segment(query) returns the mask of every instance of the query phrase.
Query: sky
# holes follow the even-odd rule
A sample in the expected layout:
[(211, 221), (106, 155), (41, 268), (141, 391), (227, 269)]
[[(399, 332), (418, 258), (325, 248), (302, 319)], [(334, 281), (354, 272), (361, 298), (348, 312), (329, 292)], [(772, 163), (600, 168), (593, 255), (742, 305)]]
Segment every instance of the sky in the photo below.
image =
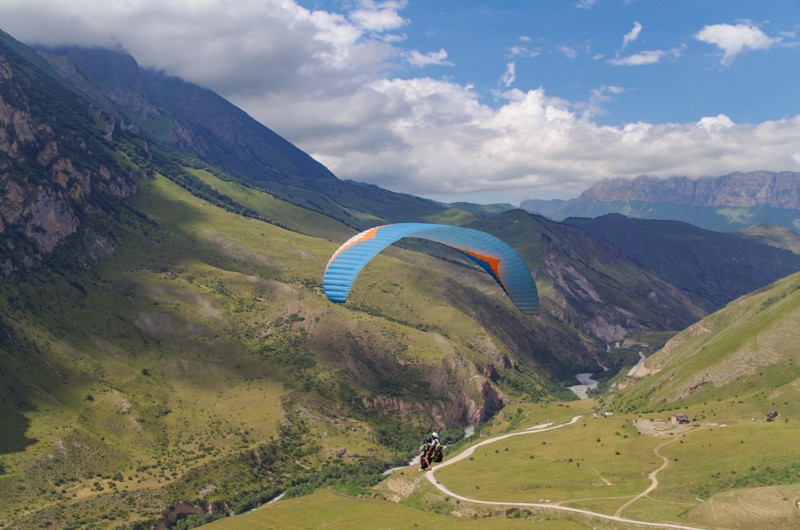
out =
[(700, 178), (740, 171), (800, 171), (800, 0), (69, 0), (0, 0), (0, 28), (27, 44), (123, 47), (142, 65), (211, 88), (330, 168), (340, 178), (373, 183), (385, 188), (443, 201), (508, 202), (516, 205), (525, 199), (573, 198), (601, 179), (646, 175)]

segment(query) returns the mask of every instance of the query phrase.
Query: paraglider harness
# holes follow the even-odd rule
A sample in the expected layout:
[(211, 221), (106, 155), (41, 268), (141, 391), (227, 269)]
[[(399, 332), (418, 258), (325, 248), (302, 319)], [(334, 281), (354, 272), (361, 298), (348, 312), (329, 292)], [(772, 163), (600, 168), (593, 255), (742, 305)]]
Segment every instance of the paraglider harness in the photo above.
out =
[(444, 447), (438, 437), (430, 436), (424, 442), (420, 449), (420, 471), (424, 470), (430, 467), (432, 463), (442, 462), (443, 458), (443, 451)]
[(437, 463), (442, 462), (443, 458), (443, 451), (444, 447), (438, 438), (433, 438), (429, 447), (429, 457), (431, 462)]

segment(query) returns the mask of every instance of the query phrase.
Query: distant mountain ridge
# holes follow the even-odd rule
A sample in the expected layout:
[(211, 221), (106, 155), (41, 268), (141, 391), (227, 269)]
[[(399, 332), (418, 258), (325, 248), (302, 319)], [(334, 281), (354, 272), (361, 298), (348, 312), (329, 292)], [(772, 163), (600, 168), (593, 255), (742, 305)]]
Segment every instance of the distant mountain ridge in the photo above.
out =
[(585, 192), (581, 197), (606, 202), (621, 200), (649, 202), (664, 202), (688, 205), (751, 207), (756, 206), (768, 206), (777, 208), (800, 209), (800, 173), (784, 171), (780, 172), (759, 171), (746, 173), (739, 172), (712, 178), (691, 179), (687, 177), (673, 177), (666, 179), (644, 176), (633, 179), (615, 179), (602, 181)]
[(619, 178), (601, 181), (582, 193), (576, 200), (526, 200), (521, 203), (521, 208), (558, 220), (570, 217), (594, 217), (610, 213), (621, 213), (629, 217), (652, 219), (679, 220), (712, 230), (735, 231), (764, 222), (799, 230), (800, 226), (800, 173), (787, 171), (776, 172), (758, 171), (746, 173), (738, 172), (723, 176), (695, 179), (684, 177), (661, 178), (641, 176), (631, 180)]

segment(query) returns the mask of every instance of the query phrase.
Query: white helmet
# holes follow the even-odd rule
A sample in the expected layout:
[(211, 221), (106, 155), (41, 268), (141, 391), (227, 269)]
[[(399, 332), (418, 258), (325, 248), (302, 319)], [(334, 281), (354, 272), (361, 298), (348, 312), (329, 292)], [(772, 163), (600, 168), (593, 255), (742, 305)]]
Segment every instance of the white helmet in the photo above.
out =
[(437, 438), (439, 438), (439, 436), (437, 432), (432, 432), (432, 437)]

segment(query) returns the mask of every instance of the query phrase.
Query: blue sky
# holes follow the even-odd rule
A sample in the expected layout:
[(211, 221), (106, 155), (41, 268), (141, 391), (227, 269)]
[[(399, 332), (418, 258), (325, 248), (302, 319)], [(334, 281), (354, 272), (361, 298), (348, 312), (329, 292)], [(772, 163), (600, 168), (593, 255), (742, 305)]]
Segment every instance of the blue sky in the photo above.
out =
[(447, 201), (518, 202), (526, 198), (571, 198), (601, 179), (642, 175), (703, 177), (758, 170), (800, 170), (800, 0), (553, 0), (549, 1), (359, 0), (3, 0), (0, 4), (0, 27), (28, 44), (123, 46), (142, 66), (158, 69), (213, 89), (330, 167), (341, 178), (370, 182), (394, 190)]
[[(754, 122), (796, 115), (800, 110), (800, 64), (800, 1), (675, 0), (667, 1), (641, 0), (602, 0), (580, 7), (577, 1), (500, 2), (412, 1), (402, 13), (409, 21), (403, 32), (409, 37), (403, 46), (423, 50), (446, 50), (450, 64), (428, 68), (427, 75), (449, 77), (481, 88), (483, 101), (491, 105), (491, 90), (503, 87), (501, 80), (509, 62), (516, 66), (513, 87), (525, 90), (543, 87), (552, 96), (576, 102), (589, 102), (600, 87), (618, 87), (623, 91), (616, 95), (606, 92), (598, 122), (616, 124), (642, 120), (650, 122), (695, 121), (710, 115), (725, 114), (737, 122)], [(707, 25), (756, 26), (768, 39), (778, 40), (762, 50), (745, 47), (723, 65), (724, 51), (716, 45), (698, 39), (698, 35)], [(629, 65), (619, 64), (632, 57), (650, 58), (651, 64)], [(418, 71), (407, 71), (404, 76), (419, 75)]]

